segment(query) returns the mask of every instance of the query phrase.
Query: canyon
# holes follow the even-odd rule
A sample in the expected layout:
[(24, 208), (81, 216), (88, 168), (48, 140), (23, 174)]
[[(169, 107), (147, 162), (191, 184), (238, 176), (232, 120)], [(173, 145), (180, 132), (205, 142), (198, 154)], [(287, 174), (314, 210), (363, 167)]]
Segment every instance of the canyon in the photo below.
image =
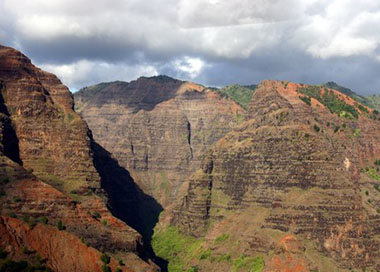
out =
[(332, 82), (314, 86), (284, 81), (266, 80), (257, 85), (242, 86), (238, 85), (214, 88), (165, 76), (142, 77), (130, 82), (115, 81), (88, 86), (73, 94), (54, 75), (35, 67), (25, 55), (9, 47), (0, 46), (0, 255), (0, 265), (25, 265), (44, 271), (166, 271), (174, 272), (223, 271), (273, 272), (278, 271), (380, 271), (380, 117), (376, 96), (364, 97)]

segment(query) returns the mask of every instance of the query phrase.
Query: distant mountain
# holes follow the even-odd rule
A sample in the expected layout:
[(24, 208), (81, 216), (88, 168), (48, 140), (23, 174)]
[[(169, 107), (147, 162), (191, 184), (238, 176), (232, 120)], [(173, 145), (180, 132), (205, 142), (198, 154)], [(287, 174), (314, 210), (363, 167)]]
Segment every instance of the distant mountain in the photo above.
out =
[[(219, 90), (208, 88), (198, 84), (183, 81), (162, 75), (151, 77), (142, 77), (130, 82), (115, 82), (103, 83), (82, 89), (74, 94), (75, 100), (75, 108), (88, 123), (95, 140), (108, 149), (121, 165), (130, 171), (135, 180), (145, 192), (156, 199), (165, 207), (172, 203), (185, 179), (198, 168), (204, 151), (227, 133), (235, 126), (244, 119), (244, 109), (236, 103), (250, 100), (253, 91), (242, 87), (230, 88)], [(249, 98), (243, 97), (244, 93), (248, 93)]]
[(366, 96), (366, 98), (369, 102), (371, 106), (379, 111), (380, 111), (380, 94), (376, 94), (378, 95), (374, 95)]
[(368, 106), (374, 109), (380, 110), (380, 101), (379, 103), (380, 98), (376, 98), (379, 97), (375, 95), (371, 96), (363, 96), (356, 93), (351, 90), (351, 89), (341, 86), (334, 82), (328, 82), (324, 84), (321, 85), (329, 88), (334, 89), (339, 91), (344, 94), (347, 95), (352, 98), (356, 101), (363, 104)]

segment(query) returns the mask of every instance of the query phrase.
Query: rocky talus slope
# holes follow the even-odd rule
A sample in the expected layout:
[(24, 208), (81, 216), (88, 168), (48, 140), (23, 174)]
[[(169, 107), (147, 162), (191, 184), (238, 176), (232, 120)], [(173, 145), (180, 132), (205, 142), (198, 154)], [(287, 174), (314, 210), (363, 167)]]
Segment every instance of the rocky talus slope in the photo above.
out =
[(201, 156), (206, 148), (222, 137), (243, 119), (243, 109), (232, 100), (225, 98), (211, 90), (199, 85), (170, 78), (166, 76), (159, 76), (150, 78), (142, 77), (129, 83), (123, 82), (104, 83), (85, 88), (75, 94), (75, 108), (87, 122), (94, 135), (94, 139), (115, 157), (122, 167), (130, 171), (132, 177), (145, 193), (154, 197), (164, 208), (174, 200), (181, 183), (199, 167)]
[[(199, 169), (192, 176), (180, 194), (179, 200), (166, 212), (155, 231), (153, 246), (158, 254), (171, 260), (170, 271), (179, 271), (177, 267), (194, 269), (190, 271), (348, 271), (362, 269), (369, 271), (380, 271), (380, 115), (338, 91), (318, 86), (310, 86), (278, 81), (263, 81), (256, 89), (249, 107), (245, 122), (217, 142), (206, 154)], [(187, 245), (188, 250), (177, 252), (165, 246), (169, 236), (177, 235), (182, 238), (175, 239)]]
[[(36, 260), (54, 271), (101, 271), (104, 264), (100, 259), (101, 251), (112, 256), (109, 266), (115, 270), (119, 265), (117, 259), (121, 260), (125, 265), (121, 266), (122, 271), (154, 271), (156, 268), (141, 260), (137, 255), (142, 246), (142, 239), (140, 234), (120, 220), (111, 215), (106, 206), (106, 196), (101, 188), (101, 178), (94, 164), (93, 142), (87, 125), (73, 109), (73, 99), (68, 89), (53, 75), (36, 68), (27, 57), (12, 48), (0, 46), (0, 230), (1, 236), (0, 247), (3, 257), (17, 261), (25, 260), (33, 264)], [(9, 261), (0, 260), (0, 265), (8, 265)]]

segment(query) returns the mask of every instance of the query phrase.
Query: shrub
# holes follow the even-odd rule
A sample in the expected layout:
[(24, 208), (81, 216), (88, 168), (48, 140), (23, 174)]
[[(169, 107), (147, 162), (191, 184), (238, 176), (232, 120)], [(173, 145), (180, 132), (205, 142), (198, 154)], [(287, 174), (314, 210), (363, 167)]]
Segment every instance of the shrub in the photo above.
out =
[(121, 268), (117, 268), (116, 271), (117, 272), (122, 272)]
[(233, 260), (234, 271), (238, 271), (241, 268), (246, 267), (248, 263), (248, 259), (244, 255), (240, 255), (238, 258)]
[(191, 236), (187, 236), (180, 233), (177, 228), (173, 227), (169, 227), (164, 230), (154, 233), (152, 240), (152, 246), (157, 256), (169, 261), (168, 268), (169, 271), (184, 271), (182, 259), (188, 258), (191, 256), (195, 256), (201, 247), (202, 239), (197, 239)]
[(308, 105), (311, 106), (311, 98), (307, 96), (299, 96), (300, 99)]
[(12, 212), (9, 213), (9, 216), (13, 218), (17, 218), (17, 214), (16, 213), (12, 211)]
[(368, 190), (367, 192), (366, 190), (365, 193), (368, 197), (369, 193)]
[(26, 169), (27, 172), (31, 174), (32, 172), (33, 174), (33, 169), (31, 168)]
[(104, 264), (101, 268), (102, 270), (102, 272), (112, 272), (110, 267)]
[(106, 221), (105, 219), (100, 222), (105, 226), (107, 226), (108, 222), (107, 224), (107, 219)]
[(0, 265), (0, 271), (11, 272), (13, 272), (26, 271), (24, 270), (28, 268), (28, 263), (25, 261), (21, 261), (17, 262), (10, 260), (6, 260), (5, 262)]
[(28, 254), (32, 252), (28, 249), (28, 247), (27, 246), (23, 246), (22, 251), (24, 254)]
[(35, 225), (36, 227), (36, 222), (34, 218), (31, 218), (29, 221), (29, 225), (32, 229)]
[(215, 243), (218, 243), (228, 239), (229, 237), (229, 235), (227, 234), (223, 234), (221, 235), (215, 239)]
[(0, 248), (0, 259), (5, 259), (7, 257), (8, 253), (9, 252), (7, 252), (2, 248)]
[(375, 184), (374, 187), (374, 189), (380, 192), (380, 185), (379, 184)]
[(314, 124), (313, 129), (317, 132), (319, 132), (320, 131), (320, 127), (318, 125)]
[(118, 264), (121, 266), (124, 266), (124, 264), (122, 260), (118, 260)]
[(65, 227), (60, 219), (57, 224), (58, 229), (60, 230), (64, 230), (65, 228)]
[(193, 266), (189, 268), (185, 271), (188, 272), (198, 272), (199, 270), (200, 269), (196, 266)]
[(21, 198), (17, 196), (16, 196), (12, 198), (14, 199), (13, 200), (16, 202), (21, 202)]
[(48, 218), (44, 216), (44, 217), (41, 218), (41, 223), (45, 224), (45, 226), (48, 222)]
[(264, 262), (263, 257), (258, 256), (253, 259), (253, 263), (252, 268), (248, 271), (251, 272), (261, 272), (264, 268), (265, 263)]
[(94, 212), (93, 215), (93, 217), (97, 219), (101, 218), (101, 216), (99, 212)]
[(333, 92), (326, 89), (324, 90), (323, 95), (320, 87), (316, 86), (312, 86), (305, 88), (301, 89), (300, 92), (316, 99), (330, 110), (331, 113), (335, 113), (342, 117), (352, 118), (353, 117), (358, 118), (359, 114), (355, 107), (345, 103), (344, 100), (342, 100)]
[(335, 126), (334, 131), (334, 133), (338, 132), (340, 128), (340, 126)]
[(231, 258), (230, 254), (224, 254), (220, 256), (219, 255), (218, 262), (229, 261), (231, 260)]
[(21, 219), (26, 223), (29, 223), (29, 216), (27, 215), (22, 215)]
[(199, 257), (199, 260), (203, 260), (208, 259), (211, 255), (211, 250), (209, 249), (204, 251), (203, 251)]
[(108, 255), (104, 254), (102, 254), (100, 258), (103, 263), (105, 264), (109, 264), (110, 262), (110, 257)]

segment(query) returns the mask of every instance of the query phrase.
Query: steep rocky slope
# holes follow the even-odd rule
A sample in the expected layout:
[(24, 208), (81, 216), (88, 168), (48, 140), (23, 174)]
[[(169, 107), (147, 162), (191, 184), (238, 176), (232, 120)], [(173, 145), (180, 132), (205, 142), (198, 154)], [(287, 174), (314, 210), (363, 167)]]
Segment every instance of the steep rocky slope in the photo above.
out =
[[(98, 250), (107, 252), (129, 264), (123, 268), (127, 271), (151, 271), (155, 269), (136, 256), (142, 245), (141, 235), (123, 222), (111, 215), (106, 206), (106, 197), (101, 187), (101, 178), (94, 164), (94, 154), (92, 138), (86, 124), (73, 109), (73, 99), (68, 89), (53, 75), (36, 68), (26, 56), (11, 48), (0, 46), (0, 194), (1, 236), (0, 247), (12, 258), (20, 259), (20, 248), (30, 248), (35, 257), (37, 253), (43, 258), (46, 265), (55, 271), (72, 271), (76, 266), (81, 272), (86, 258), (89, 262), (101, 254)], [(101, 271), (101, 262), (97, 260), (93, 266), (88, 266), (89, 270)], [(111, 265), (116, 269), (116, 262), (113, 257)], [(14, 218), (4, 217), (5, 214)], [(24, 223), (15, 218), (23, 219)]]
[[(378, 165), (380, 161), (380, 117), (370, 109), (338, 91), (317, 86), (308, 86), (286, 82), (264, 81), (257, 88), (250, 104), (245, 122), (217, 142), (204, 158), (200, 167), (181, 191), (181, 197), (162, 218), (153, 238), (153, 245), (158, 255), (168, 258), (170, 271), (180, 271), (185, 268), (195, 271), (346, 271), (353, 269), (380, 270), (380, 174)], [(168, 241), (177, 245), (168, 248)], [(173, 242), (167, 237), (177, 237)]]
[(195, 171), (199, 165), (201, 156), (204, 150), (227, 133), (239, 122), (243, 120), (243, 109), (236, 103), (202, 86), (193, 83), (181, 81), (164, 76), (158, 76), (150, 78), (143, 77), (129, 83), (123, 82), (117, 82), (105, 83), (85, 88), (75, 94), (76, 109), (88, 123), (96, 140), (117, 159), (121, 166), (128, 170), (144, 192), (153, 197), (165, 208), (175, 197), (178, 189), (185, 178)]

